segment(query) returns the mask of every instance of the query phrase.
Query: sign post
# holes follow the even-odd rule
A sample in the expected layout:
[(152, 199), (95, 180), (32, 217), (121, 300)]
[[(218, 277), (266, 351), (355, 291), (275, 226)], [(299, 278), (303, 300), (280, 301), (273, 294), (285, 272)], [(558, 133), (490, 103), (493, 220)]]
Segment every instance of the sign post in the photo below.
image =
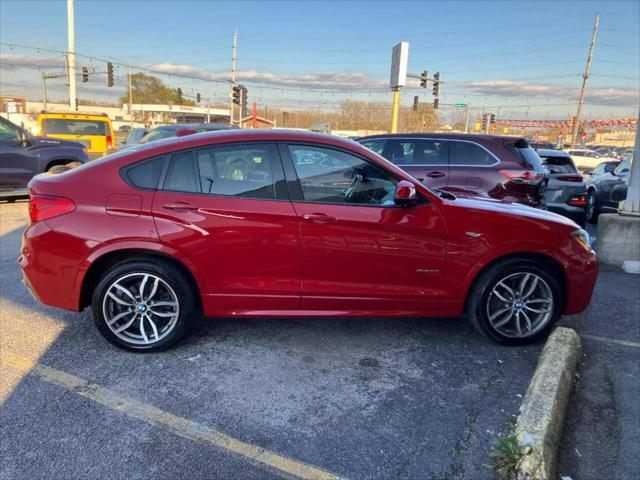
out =
[(400, 88), (406, 86), (407, 71), (408, 63), (408, 56), (409, 46), (408, 42), (401, 42), (393, 47), (391, 67), (390, 86), (394, 94), (393, 100), (391, 133), (397, 133), (398, 129), (398, 124), (400, 97)]

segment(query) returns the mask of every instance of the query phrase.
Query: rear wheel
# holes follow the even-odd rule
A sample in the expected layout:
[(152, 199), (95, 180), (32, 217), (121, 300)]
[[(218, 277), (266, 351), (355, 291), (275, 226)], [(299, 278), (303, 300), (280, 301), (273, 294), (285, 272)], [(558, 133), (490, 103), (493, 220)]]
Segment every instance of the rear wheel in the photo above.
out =
[(590, 190), (587, 197), (586, 218), (587, 222), (592, 224), (596, 224), (598, 217), (600, 213), (600, 209), (597, 195), (594, 190)]
[(468, 313), (473, 326), (483, 334), (496, 342), (508, 345), (521, 345), (531, 343), (547, 335), (560, 316), (562, 300), (561, 291), (558, 282), (545, 266), (529, 260), (519, 259), (511, 259), (499, 263), (491, 267), (478, 278), (470, 292)]
[(92, 302), (93, 317), (99, 330), (107, 340), (120, 347), (136, 351), (156, 351), (168, 348), (180, 339), (199, 315), (195, 294), (186, 276), (167, 262), (143, 259), (119, 264), (104, 273), (94, 292)]

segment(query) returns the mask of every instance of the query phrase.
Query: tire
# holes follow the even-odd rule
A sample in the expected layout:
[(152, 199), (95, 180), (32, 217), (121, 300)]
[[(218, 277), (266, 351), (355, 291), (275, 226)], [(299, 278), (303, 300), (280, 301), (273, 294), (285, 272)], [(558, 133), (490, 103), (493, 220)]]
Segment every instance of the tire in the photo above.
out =
[(597, 194), (594, 190), (590, 190), (588, 193), (586, 212), (586, 221), (592, 224), (596, 224), (600, 213), (600, 208)]
[[(164, 350), (175, 344), (193, 325), (201, 315), (193, 285), (185, 274), (166, 261), (146, 258), (136, 258), (113, 266), (102, 275), (93, 293), (92, 300), (93, 317), (99, 331), (108, 341), (121, 348), (132, 351), (147, 352)], [(140, 295), (140, 285), (145, 298), (141, 302)]]
[[(478, 277), (469, 292), (467, 313), (472, 324), (479, 332), (495, 342), (506, 345), (523, 345), (533, 343), (542, 338), (546, 337), (560, 316), (563, 300), (560, 285), (554, 275), (543, 265), (530, 260), (514, 258), (502, 261), (492, 266)], [(524, 295), (519, 296), (517, 287), (525, 276), (529, 279), (523, 290)], [(505, 285), (513, 290), (515, 298), (501, 285)], [(528, 290), (535, 282), (535, 287), (532, 293), (527, 297)], [(504, 313), (490, 320), (490, 311), (492, 317), (504, 309)], [(528, 330), (527, 323), (533, 328)], [(545, 313), (535, 313), (536, 310)], [(521, 327), (524, 332), (518, 332)], [(506, 321), (504, 325), (499, 325)]]

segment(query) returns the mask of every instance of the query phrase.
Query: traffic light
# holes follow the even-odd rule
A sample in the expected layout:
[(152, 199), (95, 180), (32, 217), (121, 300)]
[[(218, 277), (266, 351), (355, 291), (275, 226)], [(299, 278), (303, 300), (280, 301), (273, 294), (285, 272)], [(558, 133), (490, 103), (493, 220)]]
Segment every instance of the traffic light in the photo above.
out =
[(435, 110), (437, 110), (439, 107), (439, 99), (437, 96), (435, 99), (434, 97), (433, 108)]
[(89, 79), (89, 75), (88, 68), (86, 67), (82, 67), (82, 83), (87, 83)]
[(488, 115), (486, 113), (482, 115), (481, 132), (481, 133), (485, 133), (487, 129), (487, 119)]
[(196, 93), (196, 102), (199, 104), (201, 101), (201, 95), (200, 93)]
[(428, 71), (424, 70), (421, 75), (420, 86), (423, 88), (427, 88), (427, 83)]
[(418, 110), (419, 100), (419, 96), (415, 95), (413, 101), (413, 111), (417, 111)]
[(439, 96), (440, 82), (440, 73), (436, 72), (433, 77), (433, 96), (437, 97)]
[(177, 104), (180, 105), (182, 104), (182, 90), (181, 88), (177, 88)]
[(496, 121), (496, 115), (492, 113), (491, 115), (490, 113), (490, 123), (491, 125), (495, 125)]
[(77, 97), (75, 100), (75, 110), (78, 111), (79, 109), (79, 101)]
[(239, 105), (241, 105), (241, 91), (242, 87), (239, 85), (234, 85), (232, 88), (232, 95), (233, 103)]
[(245, 86), (241, 86), (241, 112), (242, 118), (246, 117), (248, 114), (248, 106), (247, 93), (247, 89)]
[(109, 87), (113, 87), (114, 83), (113, 70), (113, 65), (110, 61), (107, 64), (107, 86)]

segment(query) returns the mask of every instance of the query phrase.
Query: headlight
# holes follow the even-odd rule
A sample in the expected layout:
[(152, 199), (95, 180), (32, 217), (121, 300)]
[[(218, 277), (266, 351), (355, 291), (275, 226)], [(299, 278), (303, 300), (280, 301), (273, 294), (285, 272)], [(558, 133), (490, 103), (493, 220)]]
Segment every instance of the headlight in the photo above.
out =
[(588, 251), (592, 251), (588, 232), (583, 229), (577, 229), (571, 233), (571, 236), (579, 243)]

